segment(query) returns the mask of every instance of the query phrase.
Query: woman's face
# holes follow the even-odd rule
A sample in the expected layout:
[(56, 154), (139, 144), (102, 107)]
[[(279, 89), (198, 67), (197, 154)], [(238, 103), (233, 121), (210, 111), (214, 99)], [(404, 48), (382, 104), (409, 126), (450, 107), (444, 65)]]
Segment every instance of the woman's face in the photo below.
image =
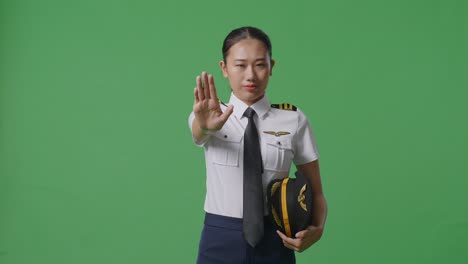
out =
[(238, 98), (248, 105), (251, 105), (258, 101), (264, 96), (269, 78), (272, 74), (272, 69), (274, 65), (274, 61), (270, 57), (267, 49), (263, 43), (256, 39), (247, 38), (240, 41), (230, 47), (226, 58), (226, 62), (222, 61), (220, 63), (224, 76), (228, 79), (233, 92), (236, 96)]

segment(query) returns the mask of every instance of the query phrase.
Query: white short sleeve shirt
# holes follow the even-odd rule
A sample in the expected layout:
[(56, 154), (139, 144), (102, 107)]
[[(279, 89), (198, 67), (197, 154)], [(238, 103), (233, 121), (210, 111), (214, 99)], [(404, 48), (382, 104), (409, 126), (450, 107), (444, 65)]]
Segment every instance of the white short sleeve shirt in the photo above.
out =
[[(209, 213), (239, 218), (243, 217), (243, 137), (248, 121), (243, 115), (248, 106), (237, 98), (233, 93), (228, 104), (234, 105), (234, 111), (221, 130), (215, 132), (202, 142), (194, 142), (199, 146), (204, 147), (206, 167), (206, 184), (207, 190), (204, 207), (205, 211)], [(266, 189), (270, 180), (288, 177), (291, 164), (301, 165), (318, 159), (318, 152), (312, 129), (303, 112), (299, 110), (285, 110), (271, 107), (266, 94), (261, 100), (250, 106), (257, 114), (253, 117), (259, 134), (264, 171), (262, 175), (263, 189), (265, 197), (264, 215), (267, 215), (266, 196)], [(190, 128), (195, 117), (193, 111), (188, 119)], [(227, 108), (222, 106), (223, 111)]]

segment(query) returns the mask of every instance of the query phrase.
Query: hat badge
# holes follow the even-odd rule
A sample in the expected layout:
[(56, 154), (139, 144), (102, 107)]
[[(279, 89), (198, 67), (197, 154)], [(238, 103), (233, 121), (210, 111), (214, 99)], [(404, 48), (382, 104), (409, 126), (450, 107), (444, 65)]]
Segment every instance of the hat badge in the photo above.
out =
[(304, 184), (300, 191), (299, 196), (298, 194), (297, 200), (299, 203), (301, 207), (304, 211), (307, 211), (307, 207), (305, 203), (304, 204), (305, 198), (306, 198), (304, 193), (306, 190), (306, 184)]

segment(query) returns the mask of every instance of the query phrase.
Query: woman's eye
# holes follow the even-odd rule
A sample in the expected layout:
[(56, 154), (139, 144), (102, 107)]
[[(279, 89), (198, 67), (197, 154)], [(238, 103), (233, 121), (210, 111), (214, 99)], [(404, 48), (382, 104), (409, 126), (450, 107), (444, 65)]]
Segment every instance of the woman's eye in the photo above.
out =
[(238, 65), (234, 65), (237, 67), (244, 67), (244, 65), (240, 64)]
[(265, 67), (265, 64), (257, 64), (258, 67)]

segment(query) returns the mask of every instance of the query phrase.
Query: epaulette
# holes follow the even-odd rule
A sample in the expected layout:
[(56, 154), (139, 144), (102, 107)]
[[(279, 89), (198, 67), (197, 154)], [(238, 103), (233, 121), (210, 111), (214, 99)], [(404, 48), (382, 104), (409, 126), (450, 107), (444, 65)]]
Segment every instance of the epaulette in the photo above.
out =
[(297, 107), (291, 104), (285, 103), (281, 103), (283, 104), (271, 104), (271, 107), (274, 108), (280, 109), (282, 110), (286, 110), (297, 111)]

